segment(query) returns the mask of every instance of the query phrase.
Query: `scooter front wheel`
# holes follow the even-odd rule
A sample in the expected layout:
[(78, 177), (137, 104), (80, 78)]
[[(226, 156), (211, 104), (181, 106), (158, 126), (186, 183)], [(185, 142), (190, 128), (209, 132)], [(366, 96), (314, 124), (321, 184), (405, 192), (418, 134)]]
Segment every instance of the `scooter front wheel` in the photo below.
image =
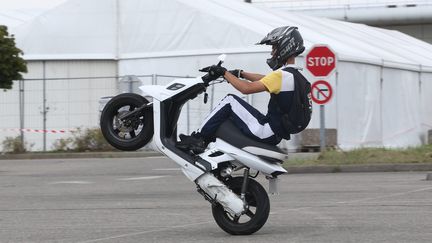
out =
[(153, 110), (151, 109), (146, 110), (137, 115), (123, 120), (118, 118), (148, 103), (149, 101), (140, 95), (132, 93), (125, 93), (113, 97), (106, 105), (101, 113), (100, 124), (102, 134), (109, 144), (118, 149), (126, 151), (133, 151), (143, 147), (151, 140), (154, 131), (153, 124)]
[[(219, 204), (215, 205), (212, 209), (213, 216), (219, 227), (228, 233), (234, 235), (247, 235), (252, 234), (259, 230), (264, 225), (268, 218), (270, 210), (270, 202), (266, 191), (259, 183), (254, 180), (249, 178), (248, 181), (248, 185), (245, 197), (247, 205), (247, 209), (244, 214), (237, 216), (233, 216), (224, 210), (223, 206)], [(234, 177), (226, 182), (226, 185), (236, 194), (240, 195), (243, 181), (243, 177)]]

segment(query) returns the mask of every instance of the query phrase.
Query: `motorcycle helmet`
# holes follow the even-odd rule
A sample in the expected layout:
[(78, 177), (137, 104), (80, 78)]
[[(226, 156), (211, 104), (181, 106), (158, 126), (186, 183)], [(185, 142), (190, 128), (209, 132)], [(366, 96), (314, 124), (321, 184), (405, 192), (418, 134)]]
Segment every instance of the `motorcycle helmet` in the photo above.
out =
[(268, 33), (266, 37), (261, 40), (258, 44), (273, 45), (272, 57), (267, 59), (267, 63), (273, 71), (281, 67), (282, 67), (291, 56), (297, 56), (302, 53), (305, 49), (303, 43), (303, 39), (300, 34), (297, 27), (289, 26), (284, 26), (275, 29)]

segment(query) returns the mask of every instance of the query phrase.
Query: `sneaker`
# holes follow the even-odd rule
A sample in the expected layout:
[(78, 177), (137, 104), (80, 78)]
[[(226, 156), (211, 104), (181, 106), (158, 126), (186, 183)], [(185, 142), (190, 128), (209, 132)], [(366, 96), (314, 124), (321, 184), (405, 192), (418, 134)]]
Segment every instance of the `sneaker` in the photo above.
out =
[(207, 145), (204, 139), (201, 135), (202, 134), (194, 132), (189, 136), (182, 134), (179, 136), (181, 141), (176, 143), (176, 147), (183, 150), (187, 151), (192, 150), (193, 153), (197, 154), (202, 153), (206, 149)]
[(201, 138), (202, 138), (202, 137), (201, 133), (197, 132), (196, 133), (195, 131), (191, 133), (191, 135), (180, 134), (179, 137), (181, 141), (186, 140), (184, 139), (188, 139), (188, 137), (199, 138), (197, 139)]
[[(200, 139), (203, 139), (205, 141), (206, 145), (206, 147), (209, 143), (214, 142), (215, 142), (216, 138), (214, 137), (207, 137), (201, 136), (203, 135), (199, 132), (192, 132), (192, 134), (190, 136), (193, 137)], [(184, 134), (180, 134), (179, 137), (181, 141), (185, 139), (189, 136)]]

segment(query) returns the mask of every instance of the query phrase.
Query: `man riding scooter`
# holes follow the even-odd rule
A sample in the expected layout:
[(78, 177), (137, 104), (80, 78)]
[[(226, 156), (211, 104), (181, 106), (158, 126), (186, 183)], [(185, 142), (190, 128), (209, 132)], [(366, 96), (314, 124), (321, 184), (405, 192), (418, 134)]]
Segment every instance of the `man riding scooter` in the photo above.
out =
[(176, 146), (183, 150), (191, 150), (197, 154), (203, 152), (207, 146), (209, 142), (214, 141), (216, 132), (220, 125), (229, 119), (242, 133), (255, 140), (272, 145), (278, 144), (282, 138), (286, 139), (290, 139), (290, 133), (286, 128), (283, 122), (283, 115), (287, 113), (291, 108), (293, 101), (294, 90), (299, 79), (307, 81), (303, 75), (297, 70), (301, 69), (295, 65), (295, 58), (305, 50), (302, 38), (297, 27), (287, 26), (274, 29), (263, 39), (258, 44), (272, 45), (271, 58), (267, 59), (267, 63), (273, 71), (266, 75), (248, 72), (241, 70), (235, 70), (227, 71), (227, 69), (221, 66), (214, 65), (199, 71), (205, 71), (215, 78), (222, 77), (230, 83), (235, 88), (243, 94), (252, 94), (266, 91), (270, 93), (271, 97), (268, 105), (268, 113), (264, 115), (252, 106), (236, 95), (230, 94), (223, 98), (208, 116), (203, 123), (199, 132), (195, 132), (188, 136), (181, 134), (180, 139)]

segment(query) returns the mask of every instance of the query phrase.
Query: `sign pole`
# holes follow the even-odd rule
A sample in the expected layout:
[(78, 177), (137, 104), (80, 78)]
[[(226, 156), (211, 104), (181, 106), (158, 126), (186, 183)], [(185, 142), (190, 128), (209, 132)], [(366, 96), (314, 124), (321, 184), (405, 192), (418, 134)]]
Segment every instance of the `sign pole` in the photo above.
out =
[(333, 90), (331, 86), (327, 81), (323, 80), (319, 80), (315, 82), (314, 82), (311, 87), (311, 96), (312, 100), (320, 106), (320, 150), (321, 152), (325, 151), (326, 147), (325, 122), (325, 104), (331, 99), (333, 92)]
[(320, 105), (320, 152), (326, 151), (325, 150), (326, 146), (325, 131), (325, 107), (324, 105)]

